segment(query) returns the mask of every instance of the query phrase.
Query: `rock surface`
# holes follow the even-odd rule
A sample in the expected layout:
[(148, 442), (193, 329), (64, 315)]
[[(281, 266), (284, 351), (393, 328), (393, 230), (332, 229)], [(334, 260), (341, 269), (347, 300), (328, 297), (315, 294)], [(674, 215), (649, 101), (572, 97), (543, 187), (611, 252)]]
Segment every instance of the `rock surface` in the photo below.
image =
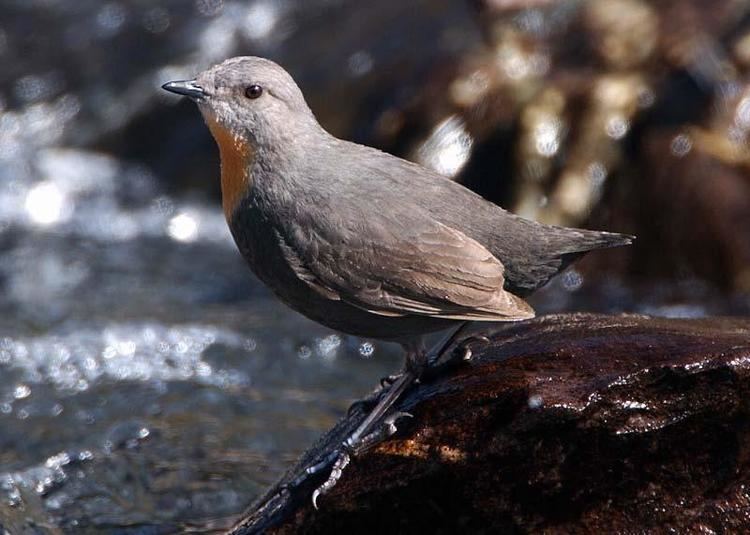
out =
[[(387, 532), (623, 532), (632, 530), (734, 532), (750, 529), (750, 320), (726, 318), (698, 319), (664, 319), (630, 315), (614, 316), (575, 314), (548, 316), (520, 324), (492, 327), (489, 345), (475, 348), (475, 359), (409, 391), (397, 408), (413, 414), (393, 437), (354, 460), (332, 492), (320, 499), (318, 512), (311, 506), (310, 493), (327, 473), (290, 491), (275, 487), (260, 499), (234, 528), (235, 535), (267, 531), (276, 533)], [(336, 425), (278, 484), (290, 481), (309, 463), (331, 449), (363, 415), (358, 412)]]

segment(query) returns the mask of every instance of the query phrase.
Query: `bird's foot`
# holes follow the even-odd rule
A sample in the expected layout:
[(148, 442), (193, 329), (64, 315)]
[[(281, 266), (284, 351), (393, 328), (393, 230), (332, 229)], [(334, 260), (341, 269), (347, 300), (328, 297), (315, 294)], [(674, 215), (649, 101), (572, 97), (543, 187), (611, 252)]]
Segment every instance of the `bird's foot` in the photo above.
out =
[(340, 447), (318, 463), (310, 467), (305, 471), (306, 477), (321, 471), (332, 465), (331, 472), (327, 480), (313, 492), (313, 504), (317, 508), (318, 497), (328, 492), (334, 487), (352, 458), (370, 448), (397, 431), (395, 423), (399, 418), (412, 415), (401, 412), (388, 413), (391, 408), (401, 395), (416, 379), (416, 375), (408, 371), (396, 378), (390, 386), (384, 390), (377, 404), (362, 422), (342, 443)]
[(317, 509), (317, 504), (318, 498), (333, 489), (342, 475), (344, 470), (350, 463), (353, 458), (396, 433), (397, 429), (396, 423), (399, 419), (413, 416), (409, 413), (399, 411), (389, 415), (383, 419), (381, 424), (368, 434), (358, 438), (352, 435), (343, 442), (340, 450), (336, 452), (336, 456), (331, 471), (327, 480), (314, 491), (312, 497), (313, 506)]
[(443, 366), (449, 366), (467, 362), (472, 359), (474, 354), (473, 347), (479, 344), (486, 345), (490, 343), (490, 339), (482, 335), (475, 335), (466, 338), (457, 343), (455, 347), (446, 358), (444, 363), (439, 362), (443, 353), (433, 355), (434, 358), (430, 359), (428, 363), (428, 369), (443, 368)]
[[(425, 354), (420, 352), (408, 353), (404, 373), (381, 380), (381, 389), (368, 399), (354, 404), (349, 409), (350, 415), (365, 404), (377, 400), (377, 404), (362, 422), (342, 443), (340, 447), (330, 453), (321, 461), (306, 470), (301, 479), (306, 479), (311, 475), (316, 474), (331, 467), (331, 471), (327, 480), (314, 491), (312, 497), (313, 505), (317, 508), (318, 499), (335, 487), (343, 472), (354, 457), (394, 434), (397, 430), (396, 423), (398, 419), (412, 416), (408, 413), (397, 411), (390, 413), (392, 406), (411, 385), (419, 381), (424, 373), (430, 371), (431, 366), (439, 361), (444, 352), (455, 343), (458, 336), (467, 324), (463, 323)], [(463, 359), (470, 358), (471, 354), (470, 349), (463, 349), (459, 351)], [(466, 343), (475, 339), (468, 339), (457, 346), (467, 348)]]

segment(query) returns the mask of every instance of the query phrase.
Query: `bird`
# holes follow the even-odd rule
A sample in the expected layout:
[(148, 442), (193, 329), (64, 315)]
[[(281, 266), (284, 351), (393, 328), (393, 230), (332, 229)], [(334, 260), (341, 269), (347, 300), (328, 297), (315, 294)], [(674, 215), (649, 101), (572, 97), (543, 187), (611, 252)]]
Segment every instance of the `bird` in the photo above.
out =
[[(577, 259), (591, 250), (631, 244), (631, 235), (546, 225), (516, 216), (443, 175), (380, 150), (334, 137), (320, 125), (291, 75), (275, 62), (258, 56), (233, 57), (198, 74), (194, 79), (166, 82), (161, 88), (194, 100), (219, 148), (222, 208), (234, 241), (253, 272), (282, 302), (316, 322), (346, 334), (400, 343), (405, 351), (405, 369), (382, 394), (372, 411), (334, 454), (308, 469), (309, 475), (331, 468), (329, 478), (313, 492), (313, 503), (333, 487), (354, 453), (395, 430), (394, 419), (406, 415), (392, 412), (392, 405), (423, 373), (469, 322), (510, 322), (531, 319), (536, 313), (524, 299)], [(432, 350), (426, 351), (425, 335), (448, 329), (450, 334)]]

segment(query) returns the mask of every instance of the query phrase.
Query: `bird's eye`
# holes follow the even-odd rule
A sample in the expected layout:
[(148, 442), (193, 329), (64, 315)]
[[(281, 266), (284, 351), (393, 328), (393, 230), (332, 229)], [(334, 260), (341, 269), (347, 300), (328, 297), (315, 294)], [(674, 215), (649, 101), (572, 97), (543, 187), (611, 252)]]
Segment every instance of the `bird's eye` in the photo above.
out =
[(256, 99), (261, 96), (263, 92), (263, 88), (260, 85), (254, 84), (249, 86), (245, 90), (245, 96), (250, 99)]

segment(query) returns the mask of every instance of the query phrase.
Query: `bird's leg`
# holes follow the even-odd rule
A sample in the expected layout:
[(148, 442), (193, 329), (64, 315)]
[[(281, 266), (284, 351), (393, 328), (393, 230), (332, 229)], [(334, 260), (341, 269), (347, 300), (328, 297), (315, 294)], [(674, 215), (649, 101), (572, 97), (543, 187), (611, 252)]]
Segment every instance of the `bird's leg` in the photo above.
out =
[[(465, 322), (453, 330), (428, 352), (424, 351), (421, 339), (417, 344), (404, 345), (407, 351), (405, 371), (394, 380), (382, 396), (375, 407), (349, 437), (344, 440), (339, 451), (327, 480), (312, 493), (313, 504), (317, 509), (317, 499), (334, 487), (352, 458), (396, 432), (395, 420), (412, 415), (398, 411), (390, 415), (386, 414), (400, 397), (424, 372), (431, 362), (436, 362), (445, 350), (452, 345), (467, 323)], [(314, 467), (314, 474), (324, 468), (319, 463)], [(330, 461), (334, 456), (328, 456), (325, 461)]]
[(382, 418), (405, 390), (416, 380), (417, 376), (412, 372), (407, 370), (394, 382), (361, 424), (343, 442), (339, 451), (328, 479), (314, 491), (312, 497), (313, 504), (317, 509), (317, 500), (319, 496), (325, 494), (333, 488), (342, 474), (344, 469), (349, 463), (352, 457), (377, 443), (374, 437), (370, 437), (372, 430), (378, 426)]
[(366, 411), (370, 408), (374, 407), (384, 393), (402, 374), (393, 374), (381, 378), (379, 382), (379, 386), (369, 395), (366, 398), (354, 401), (349, 407), (347, 411), (347, 416), (350, 417), (354, 415), (358, 410)]
[[(461, 333), (463, 332), (470, 322), (466, 321), (455, 328), (447, 333), (447, 334), (426, 356), (426, 367), (429, 368), (435, 367), (446, 350), (458, 340)], [(467, 341), (473, 339), (470, 338), (461, 342), (458, 347), (462, 347)], [(436, 351), (435, 349), (440, 349)]]

